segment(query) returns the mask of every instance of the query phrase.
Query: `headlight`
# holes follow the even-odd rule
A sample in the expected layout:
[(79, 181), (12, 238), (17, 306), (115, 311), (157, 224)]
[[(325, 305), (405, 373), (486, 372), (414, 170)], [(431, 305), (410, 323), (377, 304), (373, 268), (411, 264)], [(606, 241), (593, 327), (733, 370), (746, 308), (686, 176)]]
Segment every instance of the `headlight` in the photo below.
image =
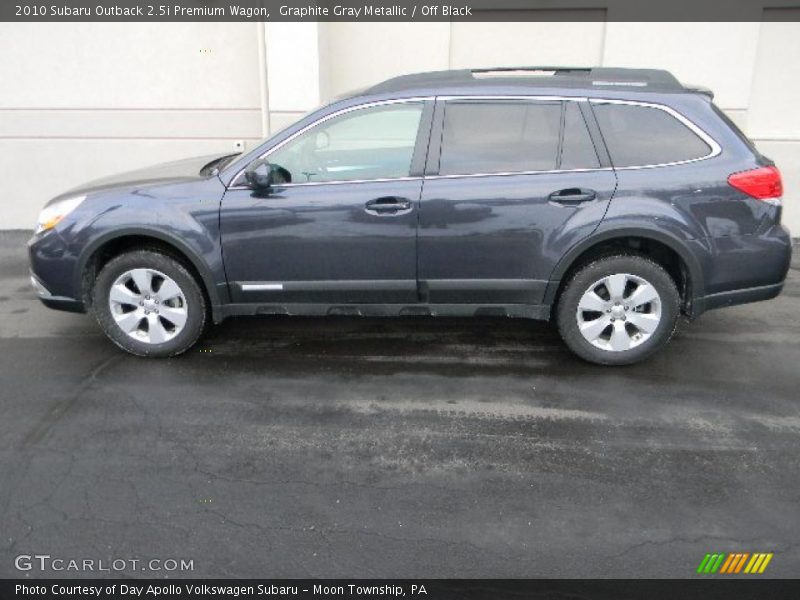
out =
[(38, 234), (49, 230), (56, 226), (59, 222), (82, 203), (87, 196), (84, 195), (74, 197), (61, 200), (45, 207), (40, 213), (37, 221), (35, 233)]

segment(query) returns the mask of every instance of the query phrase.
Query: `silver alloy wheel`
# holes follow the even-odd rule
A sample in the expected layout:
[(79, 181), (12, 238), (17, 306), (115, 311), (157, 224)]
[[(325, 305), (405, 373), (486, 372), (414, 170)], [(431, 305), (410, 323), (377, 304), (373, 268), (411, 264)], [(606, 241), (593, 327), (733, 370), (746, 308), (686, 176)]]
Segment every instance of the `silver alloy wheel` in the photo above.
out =
[(662, 308), (661, 298), (654, 286), (641, 277), (629, 274), (613, 274), (600, 279), (589, 287), (579, 300), (576, 317), (579, 329), (584, 338), (596, 347), (607, 351), (618, 352), (632, 349), (646, 341), (656, 330), (661, 320)]
[(127, 271), (118, 277), (109, 290), (109, 304), (112, 316), (119, 327), (129, 336), (138, 341), (153, 344), (160, 344), (171, 340), (181, 332), (187, 320), (188, 306), (184, 293), (173, 279), (155, 269), (139, 268)]

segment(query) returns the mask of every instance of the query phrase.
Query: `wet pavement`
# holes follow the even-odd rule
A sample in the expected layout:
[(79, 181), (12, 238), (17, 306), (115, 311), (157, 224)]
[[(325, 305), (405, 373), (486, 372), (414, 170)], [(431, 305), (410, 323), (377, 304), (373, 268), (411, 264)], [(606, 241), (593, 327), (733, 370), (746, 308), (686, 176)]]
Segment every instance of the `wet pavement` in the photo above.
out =
[[(0, 234), (0, 577), (82, 575), (74, 572), (17, 572), (13, 560), (20, 554), (50, 554), (54, 559), (193, 559), (194, 571), (169, 573), (170, 577), (690, 577), (706, 552), (775, 552), (766, 575), (789, 577), (800, 573), (800, 263), (796, 261), (782, 297), (770, 302), (710, 312), (694, 323), (684, 323), (667, 349), (645, 364), (622, 368), (594, 367), (570, 355), (550, 324), (492, 318), (466, 319), (249, 318), (225, 321), (182, 358), (156, 361), (128, 357), (104, 338), (90, 317), (46, 310), (29, 290), (23, 233)], [(166, 575), (127, 569), (117, 575)]]

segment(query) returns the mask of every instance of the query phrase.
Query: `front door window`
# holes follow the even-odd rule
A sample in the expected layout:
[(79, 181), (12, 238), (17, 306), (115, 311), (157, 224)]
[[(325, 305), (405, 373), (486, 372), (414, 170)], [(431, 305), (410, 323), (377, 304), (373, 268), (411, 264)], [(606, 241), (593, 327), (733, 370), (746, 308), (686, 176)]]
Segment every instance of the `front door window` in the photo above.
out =
[(309, 183), (364, 180), (389, 179), (408, 177), (423, 108), (422, 102), (409, 102), (353, 110), (328, 120), (304, 132), (268, 155), (267, 160), (285, 170), (290, 179), (287, 183)]

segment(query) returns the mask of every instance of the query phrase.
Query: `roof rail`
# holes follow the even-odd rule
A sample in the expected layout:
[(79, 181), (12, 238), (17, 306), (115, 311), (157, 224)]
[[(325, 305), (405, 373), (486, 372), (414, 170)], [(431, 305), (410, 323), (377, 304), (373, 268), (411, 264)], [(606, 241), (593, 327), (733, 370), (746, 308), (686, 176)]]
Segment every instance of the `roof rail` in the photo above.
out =
[(596, 67), (513, 66), (504, 67), (482, 68), (427, 72), (400, 76), (385, 81), (369, 88), (368, 93), (390, 92), (413, 88), (486, 84), (488, 79), (497, 84), (516, 84), (561, 87), (609, 87), (613, 88), (626, 87), (657, 91), (683, 91), (687, 89), (667, 70)]
[(698, 93), (708, 96), (712, 101), (714, 98), (714, 92), (710, 88), (703, 86), (688, 84), (683, 87), (687, 91)]
[(499, 75), (511, 73), (529, 74), (533, 75), (540, 74), (560, 75), (580, 73), (579, 74), (591, 72), (591, 68), (579, 67), (564, 67), (542, 66), (519, 66), (515, 67), (504, 67), (482, 68), (470, 69), (473, 75), (485, 75), (497, 74)]

